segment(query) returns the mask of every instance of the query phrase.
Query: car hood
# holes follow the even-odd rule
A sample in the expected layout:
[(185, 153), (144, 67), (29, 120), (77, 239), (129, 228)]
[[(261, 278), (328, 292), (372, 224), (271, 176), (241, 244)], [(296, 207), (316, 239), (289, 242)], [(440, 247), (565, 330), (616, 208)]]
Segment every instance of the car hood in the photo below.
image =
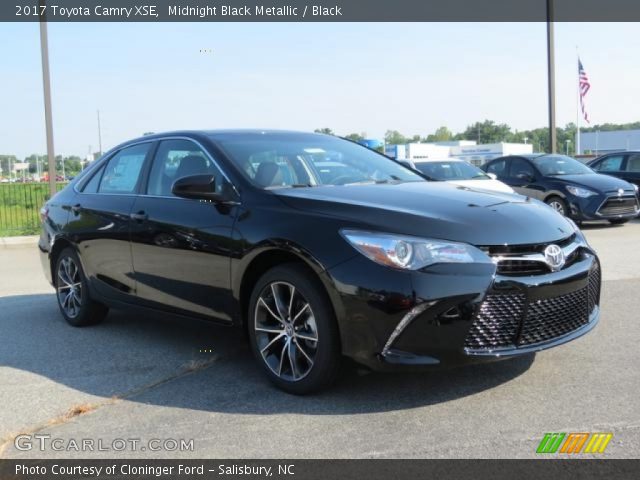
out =
[(345, 220), (345, 227), (370, 229), (380, 231), (463, 242), (480, 245), (527, 244), (553, 242), (567, 237), (573, 233), (573, 227), (569, 221), (541, 202), (519, 195), (484, 192), (440, 182), (411, 182), (411, 183), (379, 185), (327, 186), (296, 189), (278, 189), (273, 192), (289, 207)]
[(583, 186), (601, 192), (605, 192), (616, 191), (621, 188), (625, 190), (634, 190), (633, 186), (624, 180), (607, 175), (594, 173), (592, 174), (568, 175), (562, 175), (552, 176), (551, 178), (563, 183)]

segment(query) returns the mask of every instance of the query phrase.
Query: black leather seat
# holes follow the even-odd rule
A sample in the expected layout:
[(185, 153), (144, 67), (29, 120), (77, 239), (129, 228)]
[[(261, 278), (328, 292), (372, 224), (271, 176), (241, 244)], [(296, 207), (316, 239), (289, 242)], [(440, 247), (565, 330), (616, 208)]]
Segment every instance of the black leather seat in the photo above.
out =
[(280, 167), (276, 163), (272, 162), (264, 162), (259, 164), (254, 181), (255, 180), (260, 186), (265, 187), (278, 186), (283, 185), (283, 176)]
[(175, 178), (176, 180), (180, 178), (193, 175), (206, 174), (212, 173), (208, 165), (207, 159), (201, 156), (194, 155), (190, 155), (181, 159), (180, 163), (176, 171)]

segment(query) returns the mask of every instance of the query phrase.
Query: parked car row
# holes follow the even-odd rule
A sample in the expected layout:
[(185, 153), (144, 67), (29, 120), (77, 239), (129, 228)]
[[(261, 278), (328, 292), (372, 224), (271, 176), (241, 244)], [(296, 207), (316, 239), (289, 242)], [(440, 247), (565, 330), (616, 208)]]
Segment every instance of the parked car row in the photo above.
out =
[[(561, 214), (579, 222), (586, 220), (607, 220), (614, 225), (624, 223), (640, 214), (638, 186), (620, 178), (600, 174), (578, 161), (568, 156), (555, 154), (532, 154), (507, 156), (495, 159), (484, 165), (483, 169), (511, 187), (518, 193), (543, 201)], [(593, 164), (601, 166), (607, 159), (596, 159)]]
[(587, 220), (606, 220), (613, 224), (622, 224), (637, 216), (640, 212), (638, 189), (640, 182), (640, 152), (611, 153), (594, 160), (588, 166), (568, 156), (543, 154), (515, 155), (497, 158), (484, 165), (483, 170), (457, 158), (403, 160), (399, 162), (421, 173), (430, 179), (481, 190), (505, 193), (517, 193), (543, 201), (561, 214), (579, 222)]

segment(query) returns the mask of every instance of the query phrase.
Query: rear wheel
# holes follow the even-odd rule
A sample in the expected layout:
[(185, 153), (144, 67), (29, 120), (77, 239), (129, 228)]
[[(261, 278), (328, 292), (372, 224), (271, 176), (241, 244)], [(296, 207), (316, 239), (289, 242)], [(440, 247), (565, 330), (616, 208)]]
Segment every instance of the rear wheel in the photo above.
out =
[(108, 312), (108, 308), (92, 299), (88, 287), (88, 283), (77, 255), (73, 249), (67, 248), (61, 252), (56, 261), (54, 274), (56, 293), (59, 308), (63, 316), (68, 323), (77, 327), (92, 325), (101, 322)]
[(568, 208), (566, 202), (561, 198), (557, 196), (552, 196), (547, 199), (545, 203), (551, 207), (559, 213), (564, 216), (568, 216)]
[(304, 267), (294, 264), (289, 264), (273, 268), (263, 275), (257, 283), (251, 297), (248, 323), (250, 342), (254, 355), (272, 382), (285, 391), (296, 394), (304, 394), (319, 390), (329, 385), (335, 378), (339, 367), (340, 353), (337, 325), (329, 300), (321, 285)]
[(609, 222), (614, 225), (618, 225), (626, 223), (630, 220), (628, 219), (610, 219)]

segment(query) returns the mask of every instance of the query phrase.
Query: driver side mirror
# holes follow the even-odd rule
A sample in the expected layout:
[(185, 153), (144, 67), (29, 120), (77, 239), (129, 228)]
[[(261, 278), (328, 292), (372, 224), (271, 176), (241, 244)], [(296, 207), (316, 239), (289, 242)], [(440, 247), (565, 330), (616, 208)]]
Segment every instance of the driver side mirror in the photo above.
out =
[(173, 183), (172, 189), (172, 193), (179, 197), (193, 199), (206, 200), (214, 202), (223, 202), (227, 199), (221, 194), (216, 191), (215, 177), (213, 175), (199, 174), (180, 178)]

